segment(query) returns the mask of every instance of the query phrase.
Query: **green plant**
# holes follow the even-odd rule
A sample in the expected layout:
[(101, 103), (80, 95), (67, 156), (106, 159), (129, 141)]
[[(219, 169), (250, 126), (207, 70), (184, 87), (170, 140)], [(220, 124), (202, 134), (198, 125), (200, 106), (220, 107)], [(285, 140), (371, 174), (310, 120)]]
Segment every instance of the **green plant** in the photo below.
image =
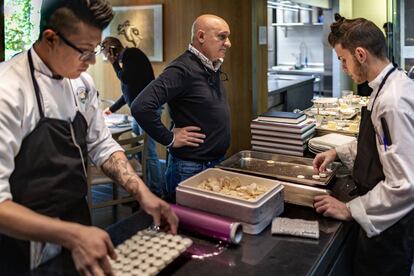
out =
[(34, 28), (34, 25), (31, 20), (33, 9), (32, 0), (13, 0), (8, 3), (5, 0), (6, 9), (11, 12), (5, 15), (5, 48), (7, 52), (13, 54), (24, 50), (32, 44), (33, 40), (32, 36)]

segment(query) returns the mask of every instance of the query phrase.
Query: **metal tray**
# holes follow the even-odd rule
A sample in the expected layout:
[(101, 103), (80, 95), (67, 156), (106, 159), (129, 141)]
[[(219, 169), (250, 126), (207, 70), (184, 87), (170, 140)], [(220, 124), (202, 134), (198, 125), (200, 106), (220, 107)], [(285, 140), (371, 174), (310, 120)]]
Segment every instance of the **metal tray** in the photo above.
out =
[[(302, 184), (312, 186), (326, 187), (333, 178), (340, 165), (339, 163), (332, 163), (329, 168), (331, 170), (326, 177), (318, 180), (311, 178), (314, 173), (312, 163), (313, 159), (276, 154), (245, 150), (238, 153), (225, 160), (215, 167), (217, 167), (228, 170), (265, 176), (269, 176), (280, 180)], [(304, 178), (297, 178), (298, 174), (304, 176)]]

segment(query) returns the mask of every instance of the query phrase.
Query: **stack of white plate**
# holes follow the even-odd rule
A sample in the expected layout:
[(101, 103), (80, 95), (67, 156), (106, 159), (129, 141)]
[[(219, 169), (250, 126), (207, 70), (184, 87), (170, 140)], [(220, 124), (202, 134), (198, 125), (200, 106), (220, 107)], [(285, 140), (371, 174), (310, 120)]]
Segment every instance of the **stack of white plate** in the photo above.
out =
[(349, 143), (356, 141), (355, 137), (348, 136), (335, 133), (329, 133), (331, 134), (322, 135), (324, 136), (315, 137), (309, 140), (308, 145), (309, 151), (316, 154), (322, 152), (326, 151), (332, 148), (333, 148)]

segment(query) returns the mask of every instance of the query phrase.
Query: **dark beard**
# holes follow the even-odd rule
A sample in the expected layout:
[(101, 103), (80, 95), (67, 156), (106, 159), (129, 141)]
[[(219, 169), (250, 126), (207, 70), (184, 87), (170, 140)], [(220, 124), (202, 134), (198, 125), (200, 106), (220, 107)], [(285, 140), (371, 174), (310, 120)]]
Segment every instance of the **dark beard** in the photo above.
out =
[(354, 73), (357, 78), (357, 84), (361, 84), (367, 81), (367, 67), (363, 64), (362, 64), (357, 60), (355, 56), (353, 57), (355, 65), (355, 70), (356, 72)]

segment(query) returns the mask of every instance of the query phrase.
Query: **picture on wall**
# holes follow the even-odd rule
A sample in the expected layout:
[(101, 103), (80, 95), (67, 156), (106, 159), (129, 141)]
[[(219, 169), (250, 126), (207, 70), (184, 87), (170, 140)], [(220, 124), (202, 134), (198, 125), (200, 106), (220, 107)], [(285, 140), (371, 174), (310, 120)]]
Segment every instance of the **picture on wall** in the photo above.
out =
[(113, 7), (114, 17), (110, 24), (104, 31), (104, 36), (113, 36), (118, 38), (125, 47), (133, 47), (140, 48), (148, 57), (150, 61), (160, 62), (163, 61), (163, 41), (162, 18), (162, 7), (161, 3), (156, 5), (123, 6), (117, 6)]

